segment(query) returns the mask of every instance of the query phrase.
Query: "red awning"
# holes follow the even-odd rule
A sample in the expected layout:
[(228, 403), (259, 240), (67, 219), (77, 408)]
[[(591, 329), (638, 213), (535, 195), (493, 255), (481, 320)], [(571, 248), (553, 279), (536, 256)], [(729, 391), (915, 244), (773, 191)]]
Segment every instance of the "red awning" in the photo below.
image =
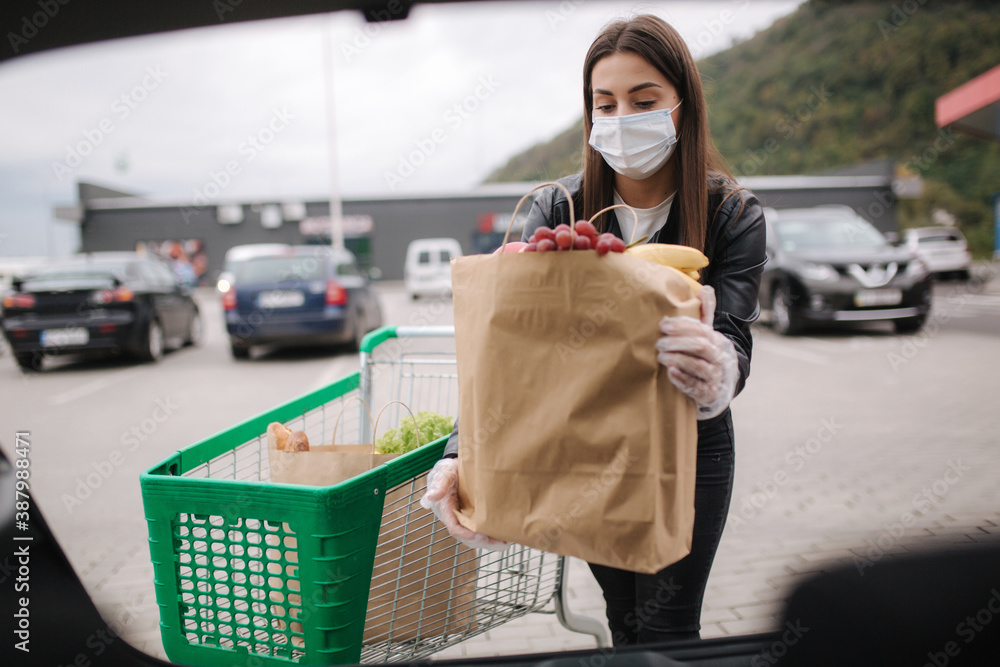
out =
[(951, 126), (954, 130), (982, 138), (1000, 142), (1000, 64), (937, 99), (936, 104), (936, 122), (939, 127)]

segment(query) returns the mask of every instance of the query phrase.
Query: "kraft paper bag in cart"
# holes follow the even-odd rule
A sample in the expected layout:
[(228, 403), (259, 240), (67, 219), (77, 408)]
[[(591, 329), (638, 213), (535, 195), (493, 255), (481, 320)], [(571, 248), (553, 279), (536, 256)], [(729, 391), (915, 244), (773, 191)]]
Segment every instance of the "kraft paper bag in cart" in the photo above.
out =
[[(447, 558), (442, 556), (442, 543), (453, 542), (443, 524), (435, 521), (434, 515), (419, 505), (425, 483), (422, 479), (416, 489), (404, 486), (387, 494), (384, 503), (385, 511), (400, 515), (398, 520), (383, 520), (378, 539), (380, 546), (376, 552), (363, 643), (373, 644), (390, 639), (395, 642), (466, 631), (475, 625), (472, 609), (475, 601), (477, 557), (476, 550), (462, 546), (447, 550)], [(388, 462), (400, 454), (375, 454), (373, 444), (342, 444), (310, 446), (309, 451), (297, 452), (278, 450), (276, 434), (268, 427), (268, 453), (272, 482), (327, 486), (336, 484)], [(299, 596), (292, 594), (289, 600), (293, 607), (301, 606)], [(284, 609), (279, 605), (271, 605), (283, 613)]]
[(663, 315), (699, 316), (700, 302), (674, 269), (615, 252), (601, 256), (591, 251), (510, 253), (469, 256), (452, 261), (455, 334), (459, 387), (459, 521), (469, 529), (499, 539), (626, 570), (653, 574), (689, 553), (694, 517), (697, 428), (695, 405), (670, 382), (665, 369), (657, 362), (655, 346)]

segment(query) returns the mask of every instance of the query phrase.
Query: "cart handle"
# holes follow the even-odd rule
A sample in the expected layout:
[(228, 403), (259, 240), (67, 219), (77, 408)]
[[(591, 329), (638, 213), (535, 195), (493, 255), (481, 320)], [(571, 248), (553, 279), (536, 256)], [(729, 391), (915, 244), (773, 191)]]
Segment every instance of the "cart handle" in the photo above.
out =
[(374, 330), (365, 335), (360, 346), (360, 351), (365, 354), (371, 354), (379, 345), (392, 338), (411, 338), (454, 337), (454, 326), (386, 326)]

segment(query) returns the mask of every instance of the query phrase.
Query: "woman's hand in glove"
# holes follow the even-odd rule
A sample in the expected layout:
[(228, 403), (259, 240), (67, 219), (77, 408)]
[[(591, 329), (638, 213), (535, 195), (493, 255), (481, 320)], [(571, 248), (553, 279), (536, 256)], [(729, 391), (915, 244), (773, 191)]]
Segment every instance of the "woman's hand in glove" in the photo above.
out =
[(508, 543), (471, 531), (459, 523), (456, 516), (458, 508), (458, 461), (454, 458), (445, 458), (439, 460), (428, 473), (426, 491), (420, 502), (421, 506), (432, 511), (444, 524), (451, 535), (461, 542), (473, 548), (495, 551), (503, 551), (510, 547)]
[(696, 402), (699, 420), (709, 419), (722, 413), (733, 399), (739, 373), (735, 348), (731, 340), (713, 329), (716, 302), (714, 288), (706, 285), (699, 290), (698, 297), (701, 303), (701, 321), (686, 316), (664, 317), (660, 323), (660, 329), (665, 335), (656, 342), (658, 361), (668, 369), (668, 376), (674, 385)]

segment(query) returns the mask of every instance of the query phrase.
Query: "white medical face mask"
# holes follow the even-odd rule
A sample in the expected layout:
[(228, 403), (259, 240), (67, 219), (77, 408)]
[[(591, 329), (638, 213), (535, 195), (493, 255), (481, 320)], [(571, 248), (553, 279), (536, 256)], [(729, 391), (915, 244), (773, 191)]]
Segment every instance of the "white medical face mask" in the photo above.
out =
[(643, 180), (655, 174), (667, 161), (673, 152), (677, 141), (676, 132), (670, 113), (680, 106), (683, 100), (672, 109), (651, 111), (622, 116), (594, 118), (589, 143), (594, 149), (601, 153), (608, 165), (618, 173), (633, 180)]

